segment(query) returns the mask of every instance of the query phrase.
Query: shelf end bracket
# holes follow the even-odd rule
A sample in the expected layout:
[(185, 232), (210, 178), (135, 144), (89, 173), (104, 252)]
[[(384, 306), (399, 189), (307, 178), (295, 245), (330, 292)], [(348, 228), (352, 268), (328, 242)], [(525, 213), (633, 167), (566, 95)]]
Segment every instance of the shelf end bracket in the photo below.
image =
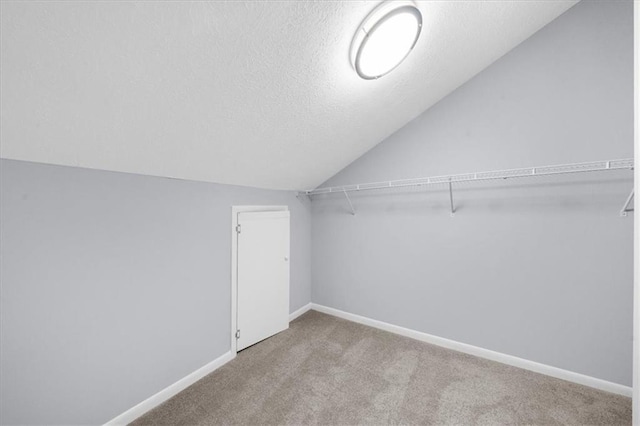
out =
[(632, 189), (630, 195), (628, 196), (626, 201), (623, 207), (620, 212), (620, 216), (622, 217), (626, 217), (629, 212), (633, 212), (634, 210), (633, 204), (634, 200), (634, 189)]

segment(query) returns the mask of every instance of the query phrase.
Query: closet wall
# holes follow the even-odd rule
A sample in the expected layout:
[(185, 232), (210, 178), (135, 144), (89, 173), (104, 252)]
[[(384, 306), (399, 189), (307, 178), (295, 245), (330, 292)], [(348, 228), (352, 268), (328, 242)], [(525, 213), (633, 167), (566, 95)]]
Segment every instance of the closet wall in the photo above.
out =
[[(447, 187), (354, 194), (351, 198), (358, 213), (353, 217), (343, 195), (318, 196), (313, 203), (312, 232), (312, 302), (348, 312), (622, 384), (631, 385), (632, 349), (633, 217), (621, 218), (618, 213), (632, 187), (632, 175), (629, 171), (464, 184), (453, 188), (458, 212), (450, 218)], [(321, 186), (510, 168), (633, 157), (633, 2), (583, 1)], [(402, 78), (399, 73), (384, 78)]]
[(308, 205), (300, 202), (291, 191), (275, 191), (0, 159), (1, 305), (1, 424), (102, 424), (231, 350), (231, 205), (288, 205), (291, 213), (290, 312), (310, 302), (310, 214)]

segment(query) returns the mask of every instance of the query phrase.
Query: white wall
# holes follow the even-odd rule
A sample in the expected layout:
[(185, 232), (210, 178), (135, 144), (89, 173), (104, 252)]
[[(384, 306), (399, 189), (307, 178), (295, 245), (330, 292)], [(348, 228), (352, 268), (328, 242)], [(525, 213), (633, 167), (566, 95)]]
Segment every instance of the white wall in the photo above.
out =
[(292, 192), (272, 191), (5, 160), (1, 160), (0, 210), (1, 224), (1, 371), (1, 424), (99, 424), (107, 421), (230, 350), (231, 205), (288, 205), (291, 212), (291, 312), (310, 302), (310, 214), (308, 205), (300, 202)]
[[(447, 188), (383, 194), (361, 193), (352, 197), (358, 215), (350, 216), (343, 195), (319, 197), (313, 202), (312, 237), (312, 301), (352, 313), (626, 385), (631, 385), (632, 351), (633, 217), (621, 218), (617, 214), (633, 185), (630, 171), (607, 174), (517, 180), (460, 185), (454, 193), (459, 212), (450, 218)], [(633, 17), (631, 1), (583, 1), (324, 184), (323, 186), (541, 165), (633, 157)]]

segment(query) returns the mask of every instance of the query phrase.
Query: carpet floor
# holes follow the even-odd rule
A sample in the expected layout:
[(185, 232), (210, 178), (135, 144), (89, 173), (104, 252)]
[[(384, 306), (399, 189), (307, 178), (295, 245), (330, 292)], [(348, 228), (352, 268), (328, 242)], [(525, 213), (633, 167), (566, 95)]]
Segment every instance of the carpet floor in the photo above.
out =
[(631, 399), (446, 349), (340, 319), (314, 311), (310, 311), (291, 323), (290, 329), (242, 351), (235, 359), (135, 421), (133, 425), (205, 425), (228, 424), (259, 425), (353, 425), (389, 424), (454, 425), (555, 425), (562, 424), (585, 425), (631, 425)]

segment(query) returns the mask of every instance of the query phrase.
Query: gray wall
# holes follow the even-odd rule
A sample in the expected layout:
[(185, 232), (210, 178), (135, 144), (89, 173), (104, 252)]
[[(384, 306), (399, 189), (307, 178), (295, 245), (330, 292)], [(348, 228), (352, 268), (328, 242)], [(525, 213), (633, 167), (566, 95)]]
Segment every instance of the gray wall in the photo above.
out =
[[(354, 195), (357, 216), (348, 215), (344, 196), (320, 197), (313, 202), (312, 235), (312, 301), (364, 316), (630, 386), (632, 361), (632, 217), (620, 218), (618, 212), (632, 187), (632, 173), (626, 172), (457, 185), (455, 195), (458, 213), (449, 217), (447, 188)], [(631, 1), (583, 1), (331, 179), (322, 186), (529, 166), (633, 157), (633, 18)]]
[(266, 204), (288, 205), (291, 212), (291, 311), (310, 302), (310, 208), (290, 193), (13, 161), (1, 160), (1, 318), (2, 424), (102, 424), (230, 350), (230, 289), (231, 205)]
[[(616, 216), (631, 186), (630, 173), (464, 185), (455, 192), (459, 213), (449, 218), (447, 193), (443, 188), (383, 195), (363, 194), (354, 198), (358, 216), (349, 216), (343, 199), (330, 197), (314, 202), (313, 214), (290, 193), (1, 160), (1, 317), (2, 423), (101, 424), (229, 350), (230, 206), (236, 204), (288, 204), (292, 213), (291, 311), (310, 301), (310, 254), (313, 250), (313, 302), (627, 385), (631, 380), (632, 219)], [(333, 184), (632, 156), (632, 2), (582, 2), (332, 179)]]

